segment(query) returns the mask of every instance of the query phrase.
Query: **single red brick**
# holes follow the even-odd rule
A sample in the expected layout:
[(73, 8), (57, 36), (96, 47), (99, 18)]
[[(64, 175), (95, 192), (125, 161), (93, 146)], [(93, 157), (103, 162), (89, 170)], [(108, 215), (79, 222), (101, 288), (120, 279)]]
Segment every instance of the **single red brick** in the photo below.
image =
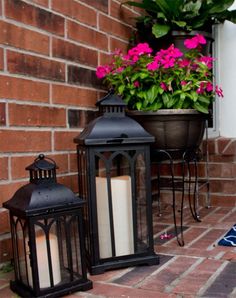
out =
[(31, 0), (31, 2), (38, 4), (42, 6), (48, 7), (48, 0)]
[(95, 107), (95, 104), (98, 98), (98, 92), (92, 90), (80, 88), (72, 87), (61, 85), (52, 85), (52, 97), (53, 103), (62, 104), (83, 106), (86, 107)]
[(5, 2), (5, 13), (6, 17), (38, 28), (56, 34), (63, 36), (64, 34), (65, 21), (63, 17), (60, 16), (53, 13), (19, 0), (9, 0)]
[(8, 51), (7, 56), (8, 67), (8, 71), (12, 73), (23, 74), (45, 79), (60, 81), (65, 81), (65, 66), (63, 63), (30, 55), (18, 53), (12, 51)]
[(234, 194), (236, 193), (235, 188), (236, 190), (236, 183), (235, 179), (231, 179), (227, 178), (229, 179), (210, 179), (210, 191), (213, 193), (221, 193), (230, 194)]
[(42, 127), (46, 126), (55, 127), (66, 127), (66, 110), (63, 108), (47, 107), (28, 105), (9, 104), (9, 124), (13, 126), (35, 126)]
[(236, 175), (236, 164), (232, 163), (209, 163), (209, 176), (211, 177), (218, 178), (222, 177), (225, 178), (234, 178)]
[(1, 103), (0, 101), (0, 126), (2, 126), (6, 125), (6, 105), (5, 103)]
[(14, 131), (13, 129), (9, 130), (0, 130), (0, 144), (1, 152), (29, 152), (50, 151), (51, 149), (51, 132), (47, 131), (30, 131), (18, 130)]
[(128, 40), (130, 37), (130, 33), (131, 29), (129, 26), (115, 20), (105, 15), (100, 14), (99, 17), (99, 29), (110, 34), (126, 40)]
[(0, 210), (0, 234), (8, 232), (10, 232), (9, 216), (9, 212), (6, 209), (2, 208)]
[(7, 201), (12, 198), (12, 197), (17, 190), (24, 185), (28, 183), (29, 182), (18, 182), (14, 183), (0, 184), (0, 203), (2, 206), (2, 203)]
[(76, 175), (70, 175), (66, 176), (65, 175), (57, 177), (58, 183), (60, 183), (66, 186), (72, 190), (73, 192), (77, 193), (78, 191), (78, 176)]
[(47, 55), (49, 54), (49, 37), (40, 33), (25, 29), (15, 25), (7, 23), (3, 21), (0, 21), (0, 43), (22, 49), (28, 50), (34, 52), (41, 53)]
[(45, 83), (37, 82), (29, 80), (11, 77), (5, 76), (0, 76), (0, 98), (14, 99), (27, 101), (48, 102), (49, 102), (49, 84)]
[(95, 30), (92, 29), (71, 21), (68, 21), (68, 27), (67, 25), (68, 34), (68, 38), (78, 41), (87, 45), (91, 45), (92, 46), (103, 50), (107, 50), (108, 48), (108, 37), (104, 34)]
[(0, 48), (0, 70), (3, 70), (4, 66), (4, 57), (3, 53), (4, 53), (2, 48)]
[(69, 42), (54, 38), (53, 41), (52, 46), (53, 56), (67, 60), (72, 61), (86, 65), (93, 66), (97, 66), (98, 56), (97, 51), (92, 50), (87, 48), (70, 43)]
[(0, 180), (4, 180), (8, 179), (8, 159), (7, 157), (3, 157), (1, 158), (0, 159)]
[(96, 26), (96, 22), (97, 14), (95, 10), (84, 5), (80, 3), (75, 2), (74, 0), (70, 0), (64, 1), (53, 0), (52, 3), (52, 9), (81, 22), (95, 27)]
[(108, 0), (81, 0), (81, 2), (83, 2), (92, 7), (102, 11), (106, 13), (108, 13)]
[(219, 192), (217, 195), (217, 193), (213, 194), (210, 194), (210, 200), (211, 206), (215, 206), (232, 207), (236, 207), (236, 195), (231, 195)]
[(111, 59), (111, 54), (108, 54), (100, 52), (99, 55), (99, 64), (101, 65), (105, 64), (109, 64), (111, 62), (112, 58)]
[(72, 153), (69, 155), (70, 163), (70, 172), (76, 172), (78, 171), (77, 160), (77, 155), (76, 153)]
[(60, 151), (70, 150), (74, 151), (76, 150), (76, 146), (74, 142), (74, 138), (78, 135), (78, 132), (64, 131), (55, 131), (54, 136), (54, 142), (55, 150)]
[(215, 139), (216, 145), (217, 143), (218, 151), (217, 153), (224, 154), (225, 150), (231, 145), (232, 140), (229, 138), (220, 137), (220, 138)]
[[(111, 37), (110, 40), (111, 51), (113, 52), (117, 49), (121, 49), (123, 53), (126, 53), (128, 48), (128, 42), (124, 42), (122, 41)], [(110, 56), (110, 60), (111, 62), (111, 58)]]
[[(12, 251), (12, 243), (10, 233), (9, 234), (9, 238), (7, 238), (0, 240), (0, 250), (1, 254), (0, 255), (0, 263), (4, 263), (11, 260), (13, 258)], [(4, 297), (3, 295), (2, 297)], [(6, 295), (5, 297), (7, 297)], [(2, 295), (2, 292), (1, 293)]]

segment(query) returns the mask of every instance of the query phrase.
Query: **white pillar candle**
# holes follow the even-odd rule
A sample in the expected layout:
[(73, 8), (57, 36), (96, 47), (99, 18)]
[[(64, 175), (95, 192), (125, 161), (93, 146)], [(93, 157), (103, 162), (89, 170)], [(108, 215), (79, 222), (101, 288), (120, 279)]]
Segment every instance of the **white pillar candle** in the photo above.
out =
[[(128, 255), (134, 253), (133, 228), (132, 202), (131, 187), (131, 180), (130, 176), (119, 176), (111, 178), (111, 188), (112, 198), (113, 212), (114, 234), (115, 242), (116, 256)], [(96, 186), (97, 206), (98, 228), (99, 238), (99, 242), (100, 258), (107, 258), (112, 256), (111, 242), (108, 198), (107, 185), (107, 179), (102, 177), (96, 177)]]
[[(36, 238), (36, 249), (38, 268), (39, 284), (40, 288), (52, 287), (51, 286), (50, 281), (50, 277), (48, 259), (46, 240), (46, 239), (45, 235), (38, 235)], [(51, 233), (50, 233), (49, 237), (50, 249), (51, 251), (52, 269), (54, 285), (58, 284), (61, 280), (60, 264), (59, 255), (57, 236)], [(28, 273), (29, 285), (31, 286), (33, 285), (32, 278), (32, 269), (30, 265), (29, 256), (27, 255), (28, 259), (27, 260), (27, 269)]]

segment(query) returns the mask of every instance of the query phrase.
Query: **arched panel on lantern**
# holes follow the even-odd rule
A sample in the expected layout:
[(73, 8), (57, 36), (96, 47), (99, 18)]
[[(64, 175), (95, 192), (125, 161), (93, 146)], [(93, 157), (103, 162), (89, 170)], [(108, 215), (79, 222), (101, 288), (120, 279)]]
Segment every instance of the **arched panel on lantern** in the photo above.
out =
[(155, 140), (137, 122), (130, 118), (125, 116), (124, 109), (125, 105), (121, 99), (110, 94), (99, 102), (100, 111), (104, 114), (91, 122), (75, 140), (77, 144), (79, 195), (86, 201), (84, 217), (86, 230), (86, 251), (89, 270), (93, 274), (101, 273), (108, 269), (143, 264), (157, 264), (159, 260), (153, 249), (152, 214), (150, 175), (150, 144)]

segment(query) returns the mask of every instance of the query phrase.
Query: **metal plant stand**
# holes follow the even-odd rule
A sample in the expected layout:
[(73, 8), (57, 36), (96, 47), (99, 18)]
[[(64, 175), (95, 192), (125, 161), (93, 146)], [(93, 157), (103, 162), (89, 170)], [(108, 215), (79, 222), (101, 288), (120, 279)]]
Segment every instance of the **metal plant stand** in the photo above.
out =
[[(208, 165), (208, 146), (207, 141), (208, 137), (206, 132), (206, 176), (203, 180), (199, 178), (198, 167), (199, 162), (202, 158), (202, 151), (198, 148), (176, 149), (175, 150), (167, 149), (152, 149), (151, 154), (151, 159), (152, 163), (155, 167), (156, 171), (154, 175), (157, 182), (157, 204), (159, 215), (161, 215), (161, 202), (160, 197), (161, 193), (161, 189), (168, 189), (172, 191), (172, 202), (174, 226), (177, 241), (180, 246), (184, 246), (183, 228), (183, 221), (184, 201), (186, 194), (187, 196), (191, 214), (195, 221), (200, 222), (199, 207), (199, 189), (206, 185), (207, 194), (206, 201), (206, 207), (210, 208)], [(161, 174), (161, 165), (165, 164), (169, 173), (168, 177), (163, 177)], [(180, 191), (180, 208), (177, 208), (176, 201), (176, 191)], [(177, 212), (180, 213), (180, 233), (178, 233)], [(177, 177), (175, 174), (176, 164), (181, 170)]]

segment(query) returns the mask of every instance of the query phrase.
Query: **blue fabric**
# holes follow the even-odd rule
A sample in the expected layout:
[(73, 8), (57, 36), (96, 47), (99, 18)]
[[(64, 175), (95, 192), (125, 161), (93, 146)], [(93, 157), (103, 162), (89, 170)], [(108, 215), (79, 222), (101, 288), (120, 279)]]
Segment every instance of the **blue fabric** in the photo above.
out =
[(218, 243), (218, 245), (227, 246), (236, 246), (236, 223), (228, 233), (227, 231), (227, 233)]

